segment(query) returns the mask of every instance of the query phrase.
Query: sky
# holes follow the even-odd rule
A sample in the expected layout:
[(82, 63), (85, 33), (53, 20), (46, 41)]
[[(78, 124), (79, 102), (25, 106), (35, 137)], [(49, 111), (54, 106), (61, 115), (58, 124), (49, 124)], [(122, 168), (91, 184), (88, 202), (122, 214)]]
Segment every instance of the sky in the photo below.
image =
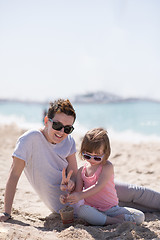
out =
[(0, 98), (29, 100), (46, 101), (61, 97), (70, 97), (75, 95), (98, 91), (104, 91), (124, 97), (148, 97), (160, 100), (160, 0), (46, 0), (0, 0)]

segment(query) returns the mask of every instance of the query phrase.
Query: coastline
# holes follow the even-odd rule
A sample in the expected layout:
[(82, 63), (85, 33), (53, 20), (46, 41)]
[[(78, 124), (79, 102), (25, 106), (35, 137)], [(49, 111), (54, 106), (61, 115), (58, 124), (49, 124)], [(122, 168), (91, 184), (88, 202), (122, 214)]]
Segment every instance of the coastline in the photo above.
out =
[[(0, 223), (0, 239), (30, 239), (35, 240), (48, 239), (90, 239), (160, 239), (160, 231), (159, 227), (160, 221), (160, 213), (145, 213), (146, 219), (142, 225), (138, 226), (131, 223), (116, 224), (103, 227), (95, 226), (95, 227), (86, 225), (83, 221), (76, 219), (74, 225), (67, 228), (65, 228), (61, 222), (59, 215), (52, 214), (41, 201), (32, 188), (23, 173), (17, 186), (17, 190), (13, 206), (12, 219), (5, 223)], [(121, 181), (146, 186), (160, 192), (159, 180), (160, 178), (159, 173), (160, 147), (158, 142), (142, 142), (136, 143), (115, 141), (111, 141), (111, 147), (112, 151), (110, 161), (114, 164), (115, 170), (115, 179)], [(0, 125), (0, 131), (1, 135), (0, 142), (0, 188), (1, 192), (0, 199), (0, 211), (3, 211), (4, 191), (12, 160), (11, 156), (18, 137), (26, 130), (20, 128), (13, 124), (11, 125)], [(78, 151), (80, 144), (81, 136), (74, 135)], [(82, 165), (77, 153), (78, 166)]]

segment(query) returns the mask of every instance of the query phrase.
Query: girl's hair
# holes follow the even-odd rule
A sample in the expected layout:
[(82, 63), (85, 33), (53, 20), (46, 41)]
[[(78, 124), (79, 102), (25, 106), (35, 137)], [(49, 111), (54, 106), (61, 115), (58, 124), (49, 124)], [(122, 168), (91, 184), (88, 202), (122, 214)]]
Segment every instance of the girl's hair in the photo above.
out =
[(110, 143), (107, 132), (104, 128), (95, 128), (93, 129), (88, 131), (85, 135), (83, 139), (81, 144), (80, 153), (80, 154), (82, 158), (82, 153), (87, 153), (85, 152), (91, 153), (93, 152), (99, 154), (99, 151), (102, 146), (104, 147), (104, 161), (101, 163), (105, 163), (108, 159), (110, 155), (111, 152)]
[(68, 99), (64, 100), (65, 99), (59, 99), (55, 101), (50, 103), (50, 107), (49, 107), (47, 115), (49, 119), (50, 117), (51, 119), (54, 118), (55, 114), (58, 113), (64, 113), (69, 116), (73, 116), (74, 118), (74, 122), (76, 118), (76, 114), (74, 109), (72, 105)]

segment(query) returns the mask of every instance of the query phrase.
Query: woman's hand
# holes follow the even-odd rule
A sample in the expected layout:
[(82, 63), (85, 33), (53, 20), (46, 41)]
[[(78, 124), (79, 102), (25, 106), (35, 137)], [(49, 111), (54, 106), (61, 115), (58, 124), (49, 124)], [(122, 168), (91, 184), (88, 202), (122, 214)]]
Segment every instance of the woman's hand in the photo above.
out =
[(0, 222), (4, 222), (11, 218), (11, 216), (9, 214), (8, 216), (3, 213), (0, 213)]
[(67, 176), (66, 177), (65, 168), (63, 168), (62, 173), (62, 179), (60, 187), (61, 191), (67, 191), (65, 192), (69, 193), (74, 190), (75, 186), (75, 183), (70, 179), (72, 175), (73, 171), (74, 170), (70, 170)]

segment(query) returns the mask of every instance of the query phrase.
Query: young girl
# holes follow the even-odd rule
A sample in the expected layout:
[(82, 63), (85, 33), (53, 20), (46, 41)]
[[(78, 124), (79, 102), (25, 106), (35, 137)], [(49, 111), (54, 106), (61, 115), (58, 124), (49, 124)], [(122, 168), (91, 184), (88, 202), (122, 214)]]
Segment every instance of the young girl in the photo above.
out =
[(72, 204), (76, 203), (83, 199), (84, 199), (84, 204), (79, 207), (77, 216), (85, 220), (90, 224), (95, 225), (105, 225), (109, 224), (120, 223), (124, 221), (130, 221), (135, 223), (140, 224), (144, 221), (144, 216), (143, 212), (135, 209), (124, 207), (118, 206), (118, 200), (114, 182), (114, 171), (112, 163), (108, 159), (110, 155), (110, 144), (106, 129), (101, 128), (96, 128), (87, 132), (82, 141), (80, 152), (81, 157), (87, 162), (80, 168), (77, 175), (76, 186), (75, 191), (71, 194), (70, 194), (65, 198), (61, 196), (61, 202), (65, 203), (66, 201)]

